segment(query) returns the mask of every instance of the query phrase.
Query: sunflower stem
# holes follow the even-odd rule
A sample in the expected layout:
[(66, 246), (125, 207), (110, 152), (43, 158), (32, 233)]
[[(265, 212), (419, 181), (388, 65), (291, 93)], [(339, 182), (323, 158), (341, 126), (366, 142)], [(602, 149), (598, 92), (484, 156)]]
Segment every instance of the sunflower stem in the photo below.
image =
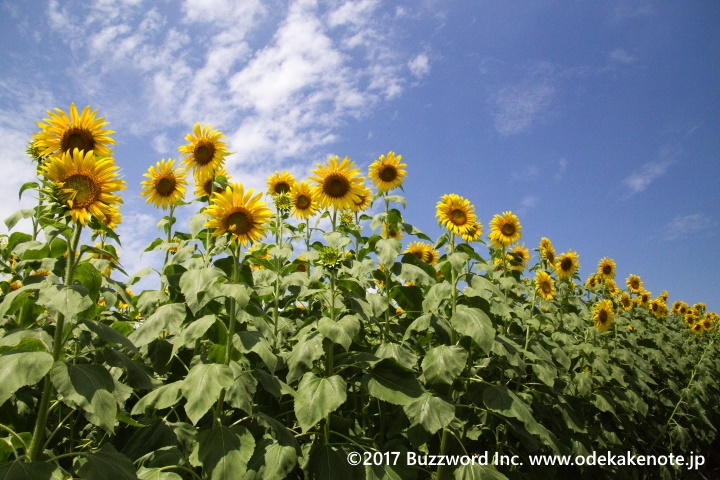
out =
[[(166, 246), (164, 257), (163, 266), (163, 270), (167, 265), (170, 251), (169, 250), (169, 245), (172, 240), (172, 228), (174, 217), (174, 213), (175, 205), (171, 204), (169, 208), (167, 229)], [(164, 285), (164, 281), (162, 286), (161, 284), (161, 289)]]
[[(28, 461), (38, 461), (42, 451), (43, 442), (50, 404), (51, 397), (53, 393), (52, 384), (48, 375), (46, 375), (44, 381), (43, 390), (34, 429), (31, 443), (28, 449)], [(79, 241), (82, 229), (82, 224), (75, 224), (72, 235), (67, 247), (67, 258), (64, 281), (66, 287), (72, 285), (75, 268), (75, 254)], [(63, 333), (65, 325), (65, 318), (63, 314), (58, 313), (54, 336), (53, 349), (52, 353), (54, 362), (60, 361), (64, 350)]]
[[(385, 327), (386, 329), (385, 334), (386, 336), (385, 341), (389, 341), (390, 323), (390, 310), (391, 306), (389, 286), (390, 282), (390, 266), (384, 265), (384, 269), (383, 270), (385, 274), (384, 291), (387, 304), (387, 308), (385, 312)], [(386, 193), (383, 193), (383, 197), (385, 205), (385, 217), (384, 221), (385, 225), (385, 230), (389, 237), (390, 228), (389, 217), (389, 202), (386, 196)]]

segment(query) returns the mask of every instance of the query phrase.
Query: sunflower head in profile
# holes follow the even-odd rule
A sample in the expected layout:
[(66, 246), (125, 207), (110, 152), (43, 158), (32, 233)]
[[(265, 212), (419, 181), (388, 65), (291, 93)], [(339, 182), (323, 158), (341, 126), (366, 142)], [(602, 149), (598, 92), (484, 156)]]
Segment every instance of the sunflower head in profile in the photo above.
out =
[(217, 171), (223, 163), (225, 157), (230, 153), (227, 149), (226, 143), (220, 139), (225, 138), (223, 134), (210, 125), (205, 125), (201, 126), (199, 122), (194, 125), (193, 132), (185, 136), (185, 140), (189, 142), (188, 144), (178, 148), (183, 155), (183, 164), (187, 169), (191, 169), (196, 177), (210, 174)]
[(368, 209), (372, 205), (373, 201), (373, 193), (371, 189), (363, 185), (362, 192), (358, 196), (358, 200), (354, 202), (353, 211), (358, 212), (362, 212)]
[(628, 290), (632, 292), (637, 294), (641, 293), (644, 289), (641, 279), (638, 275), (631, 274), (626, 278), (626, 283)]
[(555, 261), (555, 255), (556, 255), (554, 247), (551, 241), (547, 237), (542, 237), (540, 241), (539, 247), (539, 251), (540, 257), (549, 266), (554, 267)]
[(479, 240), (483, 232), (483, 226), (479, 221), (475, 221), (473, 225), (469, 226), (464, 233), (461, 234), (462, 240), (468, 243), (474, 242)]
[(292, 213), (296, 218), (306, 220), (315, 215), (318, 205), (313, 194), (313, 190), (307, 181), (300, 182), (295, 182), (292, 187), (290, 193), (290, 198), (292, 202)]
[(48, 111), (49, 118), (37, 123), (41, 130), (35, 135), (33, 145), (39, 157), (45, 157), (52, 154), (60, 155), (77, 149), (84, 152), (93, 151), (97, 156), (104, 157), (113, 156), (110, 146), (116, 143), (109, 135), (116, 132), (103, 128), (108, 124), (103, 117), (96, 118), (97, 110), (91, 111), (87, 105), (79, 115), (74, 102), (69, 107), (69, 115), (57, 107), (54, 112)]
[(194, 175), (194, 180), (195, 188), (194, 192), (197, 197), (206, 197), (211, 198), (213, 191), (222, 192), (224, 189), (217, 187), (213, 187), (214, 182), (225, 183), (229, 181), (230, 176), (226, 169), (222, 165), (216, 170), (210, 170), (204, 173), (201, 172)]
[(440, 225), (445, 228), (450, 232), (457, 235), (462, 235), (466, 233), (469, 228), (473, 228), (478, 221), (473, 206), (470, 201), (461, 196), (454, 194), (444, 194), (436, 206), (436, 216)]
[(551, 300), (554, 298), (555, 292), (554, 282), (551, 276), (547, 272), (539, 270), (536, 274), (535, 279), (535, 285), (537, 293), (543, 298), (547, 300)]
[(107, 228), (112, 229), (117, 228), (122, 221), (122, 216), (120, 211), (117, 206), (111, 206), (105, 213), (105, 218), (104, 223)]
[(649, 309), (652, 314), (657, 318), (662, 318), (666, 315), (668, 310), (666, 305), (662, 299), (658, 297), (652, 300), (649, 305)]
[(93, 151), (84, 152), (76, 148), (63, 154), (51, 157), (48, 162), (42, 165), (41, 170), (44, 177), (52, 183), (51, 187), (54, 196), (60, 204), (66, 207), (73, 221), (84, 225), (90, 221), (91, 216), (106, 224), (106, 215), (112, 215), (116, 205), (122, 203), (122, 199), (114, 193), (126, 188), (126, 183), (118, 177), (117, 167), (111, 157), (96, 157)]
[(706, 305), (707, 304), (701, 302), (693, 304), (693, 309), (698, 316), (702, 315), (706, 310)]
[(391, 151), (386, 155), (382, 155), (370, 165), (368, 175), (372, 183), (377, 187), (378, 191), (385, 193), (401, 186), (405, 178), (407, 173), (405, 169), (406, 164), (400, 162), (403, 156), (397, 155)]
[(524, 244), (515, 244), (508, 252), (508, 258), (510, 265), (510, 269), (515, 270), (522, 271), (527, 265), (530, 259), (529, 251)]
[(577, 271), (579, 267), (579, 263), (578, 254), (572, 250), (568, 250), (567, 252), (563, 253), (559, 256), (555, 265), (555, 269), (559, 279), (570, 279)]
[(596, 303), (593, 308), (592, 318), (595, 324), (595, 328), (600, 332), (604, 332), (608, 330), (614, 321), (614, 313), (612, 301), (605, 299)]
[(280, 172), (276, 170), (275, 173), (270, 176), (267, 181), (267, 185), (268, 193), (274, 196), (285, 193), (289, 193), (296, 181), (293, 175), (286, 171)]
[(604, 279), (607, 280), (613, 279), (616, 274), (616, 265), (615, 261), (609, 258), (605, 257), (598, 263), (597, 273)]
[(397, 224), (398, 225), (392, 225), (385, 222), (382, 226), (381, 233), (382, 237), (388, 239), (392, 239), (399, 240), (403, 238), (404, 234), (401, 225)]
[(213, 193), (211, 203), (206, 212), (211, 218), (204, 226), (214, 229), (213, 236), (218, 236), (226, 234), (243, 246), (259, 241), (265, 235), (267, 224), (272, 216), (272, 212), (265, 202), (260, 200), (261, 193), (254, 194), (254, 189), (245, 190), (243, 184), (235, 183), (228, 186), (223, 192)]
[(147, 173), (142, 175), (149, 179), (141, 181), (142, 190), (140, 195), (146, 197), (146, 203), (151, 203), (156, 207), (160, 207), (166, 209), (172, 206), (176, 206), (183, 201), (187, 184), (185, 177), (187, 172), (183, 169), (174, 169), (175, 159), (162, 159), (153, 166), (150, 166)]
[(414, 255), (418, 259), (426, 263), (427, 253), (427, 248), (432, 249), (431, 245), (421, 242), (410, 242), (407, 247), (404, 253), (409, 253)]
[(491, 231), (489, 235), (492, 242), (500, 246), (505, 247), (519, 240), (522, 234), (521, 232), (522, 228), (520, 223), (518, 217), (508, 210), (502, 214), (496, 214), (490, 222)]
[(313, 196), (322, 208), (328, 208), (332, 207), (338, 210), (344, 210), (353, 209), (356, 202), (360, 201), (360, 196), (363, 192), (363, 186), (364, 178), (360, 175), (360, 171), (347, 156), (341, 162), (338, 156), (331, 156), (325, 165), (316, 164), (317, 168), (312, 171), (315, 176), (309, 178), (316, 183), (313, 189)]
[(594, 290), (598, 285), (602, 284), (602, 278), (599, 274), (593, 273), (587, 278), (585, 283), (586, 287), (590, 290)]

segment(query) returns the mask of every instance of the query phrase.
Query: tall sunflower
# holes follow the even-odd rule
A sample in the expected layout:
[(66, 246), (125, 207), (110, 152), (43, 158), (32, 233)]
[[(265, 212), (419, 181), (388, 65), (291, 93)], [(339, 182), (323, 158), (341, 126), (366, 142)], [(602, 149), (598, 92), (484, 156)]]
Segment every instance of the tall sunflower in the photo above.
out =
[(211, 125), (205, 125), (201, 126), (199, 122), (194, 125), (193, 133), (187, 134), (185, 138), (189, 143), (177, 149), (184, 155), (183, 163), (186, 168), (191, 169), (196, 176), (205, 175), (218, 170), (224, 161), (224, 158), (230, 153), (227, 149), (225, 142), (220, 140), (225, 136)]
[[(194, 175), (195, 188), (194, 192), (197, 197), (211, 197), (213, 190), (213, 182), (218, 181), (227, 182), (230, 176), (226, 169), (222, 165), (216, 170), (210, 170), (204, 173), (200, 172), (199, 174)], [(216, 187), (214, 191), (223, 191), (217, 188)]]
[(579, 267), (579, 263), (578, 254), (571, 250), (568, 251), (560, 255), (555, 265), (555, 269), (559, 279), (570, 279), (577, 271)]
[(73, 221), (82, 225), (89, 222), (91, 215), (106, 224), (106, 215), (115, 214), (113, 208), (118, 204), (122, 203), (122, 199), (113, 193), (126, 188), (126, 182), (119, 178), (117, 174), (118, 168), (111, 157), (96, 157), (93, 151), (84, 152), (75, 148), (72, 152), (68, 151), (60, 155), (51, 157), (41, 168), (42, 174), (53, 183), (53, 191), (59, 202), (68, 208)]
[(643, 284), (640, 277), (637, 275), (632, 274), (627, 277), (626, 282), (629, 291), (639, 294), (644, 290)]
[(315, 215), (317, 208), (317, 202), (314, 197), (312, 189), (307, 181), (303, 181), (294, 183), (290, 191), (290, 196), (293, 205), (292, 210), (292, 214), (297, 218), (306, 220)]
[(555, 292), (554, 282), (551, 276), (547, 272), (539, 270), (536, 274), (535, 279), (535, 284), (537, 293), (543, 298), (547, 300), (551, 300), (554, 298)]
[(539, 248), (539, 253), (542, 260), (546, 262), (549, 266), (554, 268), (555, 262), (555, 250), (553, 245), (551, 241), (546, 237), (542, 237), (540, 241)]
[(497, 245), (505, 247), (519, 240), (521, 236), (521, 225), (517, 216), (509, 211), (505, 211), (502, 215), (496, 214), (490, 222), (491, 231), (489, 235), (490, 239)]
[(273, 196), (284, 193), (289, 193), (296, 181), (293, 175), (286, 171), (280, 172), (276, 170), (275, 173), (270, 176), (267, 181), (267, 188), (269, 193)]
[(228, 233), (243, 246), (259, 241), (264, 235), (267, 228), (267, 224), (272, 216), (272, 212), (265, 202), (260, 200), (261, 193), (254, 195), (254, 189), (245, 190), (243, 185), (239, 183), (229, 185), (223, 192), (214, 192), (210, 204), (206, 212), (211, 218), (204, 226), (215, 229), (212, 235), (219, 236)]
[(100, 157), (112, 157), (112, 151), (109, 145), (115, 144), (115, 140), (109, 137), (114, 131), (102, 128), (108, 124), (103, 117), (96, 118), (97, 110), (90, 111), (90, 106), (86, 106), (79, 115), (75, 103), (71, 103), (69, 110), (69, 115), (57, 107), (54, 112), (48, 111), (49, 118), (44, 119), (45, 123), (37, 122), (41, 131), (35, 135), (34, 148), (42, 158), (54, 153), (61, 154), (77, 149), (86, 152), (92, 151)]
[(347, 156), (340, 162), (338, 156), (331, 156), (325, 165), (316, 164), (317, 168), (312, 171), (315, 176), (309, 178), (317, 184), (313, 188), (313, 196), (322, 208), (328, 208), (333, 207), (338, 210), (353, 209), (356, 202), (360, 201), (360, 196), (363, 192), (363, 186), (364, 178), (360, 175), (360, 171)]
[(612, 302), (608, 299), (604, 299), (595, 304), (592, 318), (598, 331), (603, 332), (607, 331), (613, 322), (614, 320), (614, 311)]
[(183, 169), (174, 169), (175, 159), (162, 159), (154, 166), (150, 166), (147, 173), (142, 175), (149, 178), (141, 182), (142, 189), (141, 196), (147, 197), (146, 203), (151, 203), (156, 207), (160, 207), (166, 209), (172, 206), (176, 206), (184, 199), (187, 183), (185, 177), (187, 172)]
[(602, 278), (606, 280), (610, 280), (614, 278), (616, 274), (616, 263), (610, 258), (605, 257), (599, 262), (597, 272)]
[(436, 206), (436, 216), (440, 225), (445, 227), (449, 231), (457, 235), (463, 235), (478, 222), (477, 217), (474, 211), (474, 207), (468, 200), (461, 196), (454, 194), (444, 194)]
[(405, 178), (407, 173), (405, 169), (406, 164), (400, 163), (402, 156), (400, 155), (396, 156), (394, 152), (390, 151), (387, 156), (382, 155), (370, 165), (368, 175), (373, 184), (377, 187), (378, 191), (385, 193), (401, 186)]

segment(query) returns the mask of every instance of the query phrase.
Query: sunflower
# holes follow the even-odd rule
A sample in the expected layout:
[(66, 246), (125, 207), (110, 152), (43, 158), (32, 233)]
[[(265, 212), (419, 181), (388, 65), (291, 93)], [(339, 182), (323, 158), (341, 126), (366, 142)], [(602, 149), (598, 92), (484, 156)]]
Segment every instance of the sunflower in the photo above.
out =
[(692, 327), (697, 322), (698, 318), (697, 316), (691, 313), (687, 313), (689, 314), (684, 315), (684, 322), (687, 326)]
[(627, 311), (631, 310), (633, 306), (633, 302), (632, 299), (628, 293), (625, 292), (621, 294), (620, 299), (620, 304), (623, 308), (623, 309)]
[(597, 271), (600, 276), (605, 280), (609, 280), (614, 278), (616, 274), (616, 263), (612, 259), (605, 257), (599, 262)]
[(597, 286), (602, 283), (602, 278), (599, 274), (593, 273), (587, 278), (585, 283), (586, 287), (590, 290), (594, 290), (596, 286)]
[(680, 312), (680, 307), (685, 303), (680, 300), (676, 300), (672, 305), (671, 308), (671, 312), (676, 315), (678, 315)]
[(270, 176), (267, 181), (267, 188), (269, 193), (273, 196), (284, 193), (289, 193), (296, 181), (293, 175), (286, 171), (280, 172), (276, 170), (275, 173)]
[(48, 111), (49, 118), (43, 120), (47, 123), (36, 122), (41, 129), (35, 136), (33, 145), (40, 158), (54, 153), (61, 154), (77, 149), (86, 152), (93, 151), (100, 157), (112, 157), (112, 151), (109, 146), (116, 143), (113, 139), (107, 136), (116, 132), (102, 128), (109, 124), (104, 121), (104, 117), (96, 118), (97, 110), (90, 111), (90, 106), (86, 106), (79, 116), (75, 104), (71, 103), (68, 115), (60, 109), (56, 108), (56, 113)]
[(638, 275), (631, 274), (627, 277), (626, 282), (629, 291), (638, 294), (642, 292), (644, 288), (641, 279)]
[(122, 216), (118, 207), (116, 206), (111, 206), (105, 213), (105, 219), (104, 223), (108, 228), (113, 229), (117, 228), (122, 221)]
[(669, 298), (669, 294), (667, 290), (662, 290), (659, 296), (661, 299), (662, 297), (663, 302), (667, 302), (668, 298)]
[(705, 315), (700, 321), (699, 323), (701, 323), (704, 329), (708, 331), (711, 330), (714, 324), (714, 320), (712, 316), (708, 315)]
[(542, 260), (546, 262), (549, 266), (554, 267), (555, 261), (555, 251), (554, 247), (549, 239), (543, 236), (540, 241), (539, 248), (539, 253)]
[(398, 226), (392, 226), (384, 223), (382, 227), (381, 234), (383, 238), (400, 240), (404, 235), (402, 228)]
[(641, 292), (638, 298), (641, 306), (648, 308), (650, 303), (652, 294), (648, 291), (645, 291)]
[(111, 157), (96, 157), (93, 151), (84, 152), (76, 148), (71, 152), (66, 152), (61, 155), (52, 157), (41, 168), (41, 172), (46, 178), (54, 183), (54, 188), (57, 199), (68, 208), (73, 221), (83, 225), (90, 220), (91, 215), (103, 222), (116, 204), (122, 203), (122, 199), (113, 193), (126, 188), (126, 183), (117, 177), (117, 167)]
[[(229, 174), (225, 168), (221, 165), (217, 170), (209, 170), (205, 173), (199, 173), (194, 176), (195, 189), (194, 192), (197, 197), (211, 197), (213, 190), (213, 183), (214, 181), (227, 182), (229, 178)], [(215, 188), (214, 190), (218, 192), (223, 190), (219, 188)]]
[(226, 143), (220, 140), (225, 136), (223, 134), (210, 125), (201, 126), (199, 122), (194, 125), (193, 133), (187, 134), (185, 138), (189, 143), (177, 149), (184, 155), (183, 163), (188, 169), (192, 169), (195, 176), (207, 176), (219, 169), (223, 162), (225, 157), (230, 153), (226, 147)]
[(428, 249), (432, 249), (431, 245), (421, 242), (411, 242), (403, 253), (410, 253), (420, 260), (426, 263), (427, 253)]
[(483, 231), (482, 223), (476, 221), (473, 225), (469, 226), (466, 231), (466, 232), (461, 234), (461, 238), (468, 243), (478, 241), (482, 235)]
[(575, 274), (579, 267), (579, 263), (578, 254), (571, 250), (568, 251), (560, 255), (555, 265), (555, 269), (559, 279), (570, 279)]
[(607, 331), (613, 322), (614, 320), (614, 314), (612, 302), (605, 298), (594, 305), (592, 318), (598, 331), (603, 332)]
[(353, 211), (357, 212), (361, 212), (366, 210), (372, 205), (373, 201), (373, 193), (371, 189), (367, 187), (363, 187), (362, 193), (358, 194), (358, 201), (355, 201), (354, 204)]
[(649, 305), (650, 312), (656, 317), (661, 318), (668, 314), (667, 313), (668, 309), (662, 298), (658, 297), (651, 301)]
[(474, 206), (465, 198), (455, 194), (444, 194), (436, 206), (436, 215), (440, 225), (445, 227), (449, 231), (458, 235), (462, 235), (467, 233), (468, 229), (473, 228), (477, 222), (477, 217), (474, 211)]
[(515, 244), (508, 252), (508, 259), (510, 263), (510, 269), (515, 270), (522, 271), (527, 265), (530, 259), (529, 251), (524, 244)]
[(296, 218), (301, 218), (306, 220), (313, 216), (316, 212), (317, 207), (317, 203), (314, 196), (313, 197), (312, 189), (307, 181), (294, 183), (289, 194), (293, 204), (292, 213)]
[(535, 284), (537, 293), (543, 298), (547, 300), (551, 300), (554, 298), (555, 292), (554, 282), (551, 277), (547, 272), (543, 271), (537, 271), (535, 278)]
[(491, 240), (496, 244), (500, 246), (505, 247), (519, 240), (521, 236), (521, 225), (517, 216), (508, 210), (501, 215), (497, 214), (494, 216), (490, 223), (491, 231), (489, 235)]
[(146, 203), (151, 203), (156, 207), (160, 207), (164, 209), (178, 205), (184, 198), (187, 182), (185, 178), (187, 172), (183, 169), (172, 169), (175, 163), (175, 159), (162, 159), (154, 166), (150, 166), (147, 173), (142, 175), (149, 178), (141, 182), (142, 187), (141, 196), (147, 197)]
[(695, 303), (692, 308), (695, 311), (697, 315), (702, 315), (706, 310), (706, 304), (701, 302), (697, 303)]
[(694, 333), (699, 334), (703, 332), (704, 330), (702, 323), (698, 322), (693, 325), (692, 325), (691, 329)]
[(256, 242), (264, 236), (267, 224), (272, 216), (272, 212), (265, 202), (260, 200), (261, 193), (254, 195), (254, 189), (245, 190), (242, 184), (237, 183), (229, 185), (223, 192), (213, 194), (211, 203), (206, 212), (211, 218), (205, 226), (209, 228), (214, 228), (213, 237), (228, 233), (243, 246)]
[(355, 164), (346, 157), (340, 162), (338, 156), (330, 156), (326, 165), (316, 164), (317, 168), (311, 172), (317, 176), (309, 178), (318, 184), (313, 187), (313, 196), (322, 208), (334, 207), (339, 210), (352, 209), (356, 202), (360, 202), (360, 196), (363, 192), (363, 185), (364, 179), (360, 174), (359, 169), (355, 168)]
[(377, 187), (378, 191), (385, 193), (401, 186), (406, 176), (406, 164), (400, 163), (402, 156), (400, 155), (396, 156), (394, 152), (390, 151), (387, 156), (382, 155), (370, 165), (368, 175), (373, 184)]

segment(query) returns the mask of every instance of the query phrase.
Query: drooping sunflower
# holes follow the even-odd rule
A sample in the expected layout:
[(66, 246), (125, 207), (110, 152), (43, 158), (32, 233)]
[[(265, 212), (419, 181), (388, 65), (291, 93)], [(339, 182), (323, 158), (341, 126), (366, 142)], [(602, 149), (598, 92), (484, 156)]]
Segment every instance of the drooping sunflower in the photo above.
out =
[(44, 157), (54, 153), (59, 155), (77, 149), (84, 152), (92, 151), (100, 157), (112, 157), (112, 151), (109, 146), (115, 144), (115, 140), (108, 136), (116, 132), (103, 128), (109, 123), (104, 121), (104, 117), (96, 118), (97, 110), (90, 111), (90, 106), (86, 106), (79, 115), (75, 103), (71, 103), (69, 110), (69, 115), (57, 107), (54, 112), (48, 111), (49, 118), (44, 119), (45, 123), (37, 122), (41, 131), (35, 135), (34, 146), (40, 157)]
[(183, 164), (187, 169), (192, 170), (195, 176), (202, 176), (209, 175), (213, 172), (218, 170), (224, 161), (224, 158), (230, 153), (227, 149), (226, 143), (220, 139), (225, 138), (223, 134), (210, 125), (205, 125), (201, 126), (199, 122), (194, 125), (193, 132), (186, 135), (185, 140), (189, 142), (187, 145), (181, 146), (177, 149), (184, 155), (183, 160)]
[(187, 183), (185, 178), (186, 172), (183, 168), (174, 169), (175, 159), (162, 159), (154, 166), (150, 166), (147, 173), (142, 175), (149, 179), (141, 181), (142, 188), (141, 196), (147, 197), (145, 203), (151, 203), (156, 207), (160, 207), (166, 209), (172, 206), (177, 206), (183, 199), (185, 194)]
[(444, 194), (436, 206), (436, 216), (440, 225), (445, 227), (449, 231), (457, 235), (461, 235), (466, 234), (469, 228), (473, 228), (476, 223), (478, 223), (477, 217), (474, 211), (474, 207), (468, 200), (461, 196), (454, 194)]
[(616, 263), (610, 258), (605, 257), (599, 262), (597, 272), (602, 278), (606, 280), (610, 280), (614, 278), (616, 274)]
[(482, 235), (483, 231), (483, 225), (477, 220), (473, 225), (469, 226), (464, 233), (461, 234), (461, 238), (468, 243), (478, 241)]
[(637, 294), (641, 293), (644, 289), (641, 279), (638, 275), (631, 274), (627, 277), (626, 282), (629, 291)]
[(578, 254), (571, 250), (568, 251), (560, 255), (555, 265), (555, 269), (559, 279), (570, 279), (577, 271), (579, 267), (579, 263)]
[(228, 233), (232, 238), (244, 246), (258, 241), (265, 235), (267, 224), (272, 216), (272, 212), (265, 202), (260, 200), (262, 193), (254, 194), (254, 189), (245, 190), (243, 184), (235, 183), (228, 186), (223, 192), (213, 193), (211, 203), (206, 212), (211, 218), (204, 226), (214, 229), (212, 236), (218, 236)]
[(289, 193), (296, 181), (293, 175), (286, 171), (280, 172), (276, 170), (275, 173), (270, 176), (267, 181), (267, 185), (268, 193), (274, 196), (283, 193)]
[(555, 250), (553, 245), (549, 239), (543, 236), (540, 241), (539, 248), (539, 253), (542, 260), (546, 262), (549, 266), (554, 268), (555, 262)]
[(601, 332), (606, 332), (614, 321), (614, 314), (612, 302), (605, 298), (594, 305), (592, 318), (595, 324), (595, 328)]
[(307, 181), (303, 181), (294, 183), (290, 192), (290, 197), (293, 204), (292, 213), (296, 218), (307, 219), (315, 215), (317, 208), (317, 203), (313, 195), (312, 189)]
[(316, 164), (317, 168), (312, 171), (315, 176), (309, 179), (317, 183), (313, 188), (313, 196), (322, 208), (328, 208), (333, 207), (338, 210), (353, 209), (356, 202), (360, 202), (360, 195), (364, 192), (363, 187), (364, 178), (360, 175), (360, 171), (347, 156), (340, 162), (338, 156), (331, 156), (325, 165)]
[(543, 298), (547, 300), (551, 300), (554, 298), (555, 292), (554, 282), (551, 276), (547, 272), (539, 270), (536, 274), (535, 279), (535, 284), (537, 293)]
[[(216, 170), (210, 170), (205, 173), (196, 174), (194, 177), (195, 188), (194, 192), (197, 197), (211, 197), (213, 190), (213, 182), (218, 181), (227, 182), (230, 177), (226, 169), (222, 165)], [(218, 187), (214, 191), (222, 191)]]
[(378, 191), (385, 193), (401, 186), (405, 178), (407, 173), (405, 169), (406, 164), (400, 162), (403, 156), (397, 155), (391, 151), (386, 156), (382, 155), (369, 166), (369, 171), (368, 175), (373, 184), (377, 187)]
[(89, 221), (91, 215), (105, 224), (106, 215), (113, 213), (113, 208), (118, 204), (123, 203), (121, 198), (113, 193), (126, 188), (126, 183), (118, 177), (117, 172), (118, 168), (111, 157), (96, 157), (93, 151), (84, 152), (75, 148), (72, 152), (68, 151), (60, 155), (51, 157), (48, 162), (42, 165), (41, 170), (42, 174), (53, 183), (53, 189), (58, 200), (67, 207), (74, 222), (84, 225)]
[(492, 241), (499, 246), (505, 247), (519, 240), (521, 236), (521, 225), (517, 216), (509, 211), (505, 211), (502, 215), (496, 214), (491, 221), (490, 224), (491, 231), (489, 235)]

